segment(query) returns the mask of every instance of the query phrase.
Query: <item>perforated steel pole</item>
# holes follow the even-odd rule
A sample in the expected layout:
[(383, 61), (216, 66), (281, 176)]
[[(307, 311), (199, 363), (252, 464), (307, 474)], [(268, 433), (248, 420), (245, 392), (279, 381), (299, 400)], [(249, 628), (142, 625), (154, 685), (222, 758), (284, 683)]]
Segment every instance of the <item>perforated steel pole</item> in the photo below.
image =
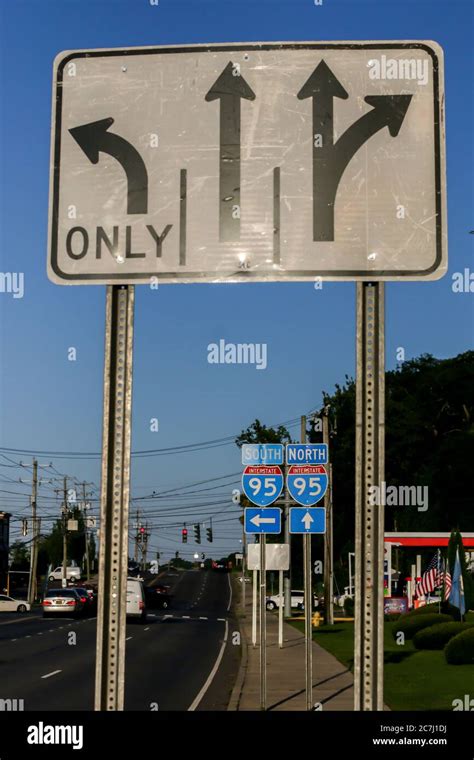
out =
[(100, 537), (95, 698), (95, 709), (113, 711), (124, 710), (126, 598), (128, 556), (128, 536), (132, 379), (134, 299), (134, 286), (107, 286), (104, 383), (102, 469), (101, 478)]
[(265, 556), (266, 550), (266, 535), (262, 533), (260, 536), (260, 704), (261, 710), (266, 710), (266, 560)]
[(355, 710), (368, 711), (383, 710), (383, 569), (384, 509), (382, 504), (371, 502), (383, 500), (373, 499), (372, 486), (381, 486), (384, 479), (385, 400), (384, 321), (384, 283), (357, 283), (357, 372), (356, 395), (356, 512), (355, 571), (355, 651), (354, 678)]

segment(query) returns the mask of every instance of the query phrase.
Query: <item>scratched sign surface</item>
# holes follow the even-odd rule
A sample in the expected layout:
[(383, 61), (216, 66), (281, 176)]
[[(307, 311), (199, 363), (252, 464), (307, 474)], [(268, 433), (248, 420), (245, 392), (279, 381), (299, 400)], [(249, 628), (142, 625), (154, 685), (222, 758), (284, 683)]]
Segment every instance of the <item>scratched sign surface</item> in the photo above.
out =
[(336, 42), (330, 43), (273, 43), (77, 51), (62, 52), (55, 61), (54, 80), (48, 274), (54, 282), (63, 284), (165, 282), (337, 279), (434, 279), (443, 275), (447, 266), (444, 161), (443, 71), (441, 48), (433, 42)]

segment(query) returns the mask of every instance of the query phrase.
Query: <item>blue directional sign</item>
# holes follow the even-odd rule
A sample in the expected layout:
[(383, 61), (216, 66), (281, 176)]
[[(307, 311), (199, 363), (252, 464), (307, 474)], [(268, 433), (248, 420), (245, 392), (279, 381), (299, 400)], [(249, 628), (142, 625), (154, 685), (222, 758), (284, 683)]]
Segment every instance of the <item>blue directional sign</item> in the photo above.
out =
[(281, 465), (284, 461), (284, 449), (283, 444), (243, 444), (242, 449), (242, 464), (246, 466), (249, 465)]
[(328, 446), (324, 443), (312, 443), (308, 444), (286, 444), (286, 460), (288, 465), (297, 464), (308, 464), (323, 465), (328, 463)]
[(281, 509), (273, 507), (261, 509), (252, 507), (244, 509), (244, 518), (245, 522), (244, 527), (246, 534), (257, 534), (268, 533), (279, 534), (281, 531)]
[(266, 507), (273, 503), (280, 495), (283, 489), (284, 479), (282, 470), (277, 466), (247, 466), (243, 472), (242, 481), (243, 490), (248, 499), (253, 503), (262, 507)]
[(326, 511), (324, 507), (309, 508), (295, 507), (289, 509), (290, 515), (290, 534), (324, 534), (326, 531)]
[(326, 468), (322, 465), (294, 465), (289, 467), (287, 475), (287, 485), (288, 491), (293, 499), (298, 503), (304, 506), (312, 506), (321, 500), (324, 496), (327, 490), (328, 484), (328, 478)]

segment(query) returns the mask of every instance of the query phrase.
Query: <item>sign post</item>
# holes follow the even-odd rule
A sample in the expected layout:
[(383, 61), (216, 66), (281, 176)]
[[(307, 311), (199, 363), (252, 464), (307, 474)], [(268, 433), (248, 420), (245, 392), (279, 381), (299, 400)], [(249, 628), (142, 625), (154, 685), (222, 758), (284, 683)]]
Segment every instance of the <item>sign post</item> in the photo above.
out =
[(260, 706), (261, 710), (266, 710), (266, 578), (265, 555), (266, 534), (262, 533), (259, 540), (260, 542)]
[(134, 286), (107, 286), (104, 382), (103, 433), (100, 515), (101, 537), (99, 551), (99, 574), (95, 694), (95, 710), (124, 710), (126, 596), (127, 586), (131, 419), (134, 298)]
[(355, 710), (374, 711), (383, 709), (383, 656), (384, 610), (383, 606), (384, 556), (384, 510), (383, 503), (373, 505), (370, 495), (374, 486), (381, 487), (384, 479), (385, 412), (384, 318), (384, 284), (377, 283), (357, 283), (357, 371), (356, 394), (356, 495), (355, 580), (355, 641), (354, 682)]

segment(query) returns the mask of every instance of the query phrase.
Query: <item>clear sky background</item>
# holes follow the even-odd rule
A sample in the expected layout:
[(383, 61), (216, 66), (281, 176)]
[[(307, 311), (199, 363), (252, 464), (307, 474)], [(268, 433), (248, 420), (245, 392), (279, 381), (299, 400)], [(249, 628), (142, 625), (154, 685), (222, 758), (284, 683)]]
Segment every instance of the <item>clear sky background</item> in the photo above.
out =
[[(473, 347), (473, 294), (452, 292), (452, 274), (473, 267), (472, 135), (473, 131), (472, 80), (473, 3), (454, 0), (327, 0), (319, 7), (311, 0), (162, 0), (155, 7), (147, 0), (0, 0), (0, 161), (1, 271), (25, 273), (25, 294), (21, 300), (0, 292), (0, 342), (2, 378), (0, 388), (0, 446), (22, 451), (0, 457), (0, 507), (27, 517), (29, 484), (31, 469), (17, 467), (20, 461), (31, 465), (31, 452), (100, 452), (101, 443), (105, 286), (61, 287), (48, 282), (46, 271), (52, 63), (57, 52), (67, 49), (188, 43), (257, 41), (430, 39), (439, 42), (445, 50), (446, 87), (449, 272), (440, 282), (387, 285), (387, 368), (396, 366), (396, 349), (403, 346), (407, 359), (428, 351), (438, 357), (450, 357)], [(355, 285), (325, 283), (321, 291), (311, 283), (293, 284), (175, 285), (152, 291), (144, 285), (136, 288), (133, 450), (167, 449), (234, 436), (257, 417), (268, 425), (294, 419), (290, 431), (298, 438), (298, 417), (321, 404), (321, 393), (355, 372)], [(135, 497), (172, 489), (189, 496), (131, 503), (147, 511), (152, 530), (151, 547), (169, 557), (177, 549), (193, 552), (193, 542), (182, 548), (178, 523), (200, 521), (213, 514), (215, 542), (210, 548), (204, 541), (199, 550), (218, 557), (239, 548), (240, 528), (230, 496), (238, 475), (183, 490), (185, 485), (240, 472), (240, 453), (232, 442), (203, 450), (133, 458), (131, 494)], [(60, 503), (54, 494), (60, 472), (95, 484), (93, 499), (98, 499), (99, 457), (84, 458), (37, 453), (40, 464), (54, 464), (44, 469), (38, 509), (44, 518), (59, 515)], [(268, 344), (268, 369), (258, 372), (252, 365), (213, 365), (207, 363), (207, 345), (219, 340)], [(150, 418), (159, 419), (159, 432), (150, 432)], [(77, 361), (68, 361), (68, 347), (77, 349)]]

